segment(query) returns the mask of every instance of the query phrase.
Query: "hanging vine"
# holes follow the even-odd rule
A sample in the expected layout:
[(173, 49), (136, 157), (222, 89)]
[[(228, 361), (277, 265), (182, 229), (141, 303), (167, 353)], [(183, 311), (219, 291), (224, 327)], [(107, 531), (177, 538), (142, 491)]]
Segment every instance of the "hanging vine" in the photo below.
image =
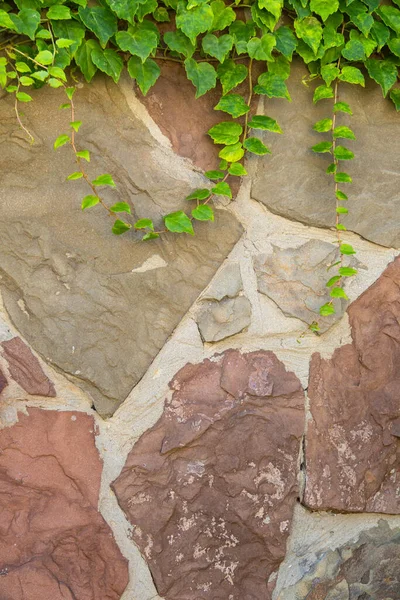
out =
[[(327, 282), (332, 299), (319, 310), (324, 317), (335, 312), (333, 298), (347, 298), (343, 285), (345, 278), (357, 274), (356, 270), (344, 260), (356, 252), (344, 239), (347, 195), (340, 186), (351, 183), (351, 176), (342, 169), (342, 162), (353, 159), (354, 155), (341, 140), (356, 139), (352, 129), (337, 122), (341, 113), (352, 114), (349, 105), (339, 99), (339, 87), (344, 83), (365, 86), (365, 74), (381, 86), (383, 97), (389, 96), (396, 109), (400, 111), (400, 88), (396, 86), (400, 59), (400, 0), (383, 3), (379, 0), (184, 0), (98, 0), (87, 5), (87, 0), (0, 0), (0, 87), (13, 96), (16, 118), (29, 139), (33, 139), (21, 116), (20, 104), (33, 101), (27, 90), (47, 85), (53, 88), (64, 87), (68, 101), (60, 107), (70, 111), (68, 132), (61, 134), (54, 143), (55, 150), (68, 145), (76, 158), (77, 170), (67, 176), (68, 180), (84, 179), (92, 192), (81, 200), (83, 211), (98, 205), (114, 218), (112, 233), (120, 235), (132, 228), (143, 232), (143, 240), (154, 239), (171, 232), (193, 234), (195, 221), (213, 221), (214, 215), (212, 201), (216, 196), (233, 197), (228, 178), (248, 175), (242, 161), (246, 153), (262, 156), (272, 153), (258, 134), (263, 131), (281, 134), (282, 130), (276, 121), (268, 116), (253, 114), (253, 98), (258, 95), (291, 101), (287, 85), (293, 56), (297, 56), (307, 65), (311, 79), (320, 78), (323, 83), (315, 88), (313, 101), (332, 100), (332, 114), (314, 125), (315, 131), (328, 135), (329, 139), (313, 146), (313, 152), (330, 154), (331, 160), (326, 172), (334, 179), (332, 189), (336, 205), (331, 224), (336, 229), (340, 260), (334, 265), (338, 271)], [(68, 83), (69, 67), (75, 67), (89, 84), (99, 70), (117, 83), (125, 66), (144, 96), (157, 81), (162, 61), (174, 61), (182, 64), (198, 98), (217, 86), (222, 96), (214, 108), (227, 116), (207, 132), (214, 143), (220, 146), (219, 163), (214, 170), (204, 173), (210, 181), (210, 187), (193, 191), (187, 198), (190, 208), (165, 215), (161, 227), (145, 216), (132, 225), (123, 215), (131, 212), (130, 204), (122, 201), (110, 206), (102, 199), (99, 188), (116, 185), (110, 173), (89, 176), (90, 152), (79, 148), (79, 130), (82, 124), (76, 117), (77, 110), (73, 98), (76, 87)]]

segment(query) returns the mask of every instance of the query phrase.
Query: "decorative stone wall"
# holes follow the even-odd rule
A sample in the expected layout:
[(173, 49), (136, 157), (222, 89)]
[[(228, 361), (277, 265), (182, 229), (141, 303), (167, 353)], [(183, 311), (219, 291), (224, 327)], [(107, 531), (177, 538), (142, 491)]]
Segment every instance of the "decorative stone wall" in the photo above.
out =
[[(309, 152), (316, 139), (310, 125), (326, 115), (324, 105), (312, 106), (313, 87), (301, 84), (302, 70), (296, 65), (289, 86), (293, 104), (269, 100), (257, 109), (278, 120), (285, 135), (267, 139), (273, 156), (247, 160), (248, 181), (236, 181), (236, 199), (218, 205), (216, 222), (197, 225), (195, 237), (179, 235), (144, 244), (135, 232), (113, 238), (108, 220), (97, 208), (82, 213), (79, 200), (86, 193), (80, 182), (64, 182), (74, 165), (66, 147), (54, 154), (51, 143), (68, 123), (55, 90), (39, 90), (24, 112), (37, 141), (30, 147), (17, 127), (8, 98), (0, 101), (0, 293), (0, 597), (22, 600), (391, 600), (400, 599), (400, 226), (399, 163), (400, 125), (395, 111), (372, 86), (362, 93), (343, 84), (341, 95), (352, 103), (358, 155), (350, 168), (353, 179), (347, 240), (356, 248), (358, 276), (345, 283), (350, 302), (338, 304), (335, 318), (318, 319), (318, 308), (326, 299), (327, 268), (335, 259), (334, 206), (323, 159)], [(195, 102), (192, 86), (175, 65), (166, 65), (160, 79), (144, 101), (128, 79), (116, 86), (100, 77), (79, 87), (75, 100), (83, 126), (78, 134), (92, 154), (94, 171), (113, 173), (121, 198), (129, 202), (135, 218), (149, 216), (158, 221), (163, 213), (181, 208), (189, 191), (208, 185), (202, 170), (215, 166), (215, 149), (203, 131), (217, 120), (212, 93)], [(307, 328), (316, 319), (322, 329), (317, 336)], [(107, 200), (118, 199), (112, 189)]]

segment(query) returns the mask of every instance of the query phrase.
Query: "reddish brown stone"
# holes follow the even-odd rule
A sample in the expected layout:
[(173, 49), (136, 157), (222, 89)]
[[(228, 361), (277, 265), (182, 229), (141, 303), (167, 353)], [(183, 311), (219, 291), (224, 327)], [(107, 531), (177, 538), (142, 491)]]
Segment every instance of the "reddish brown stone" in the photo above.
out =
[(10, 340), (6, 341), (1, 344), (3, 353), (8, 363), (10, 374), (15, 381), (29, 394), (50, 397), (56, 397), (55, 389), (53, 384), (44, 373), (37, 358), (33, 354), (28, 346), (19, 337), (15, 337)]
[(319, 354), (313, 355), (311, 363), (309, 391), (311, 413), (313, 418), (308, 427), (306, 450), (306, 474), (305, 502), (310, 508), (391, 513), (400, 514), (400, 442), (399, 438), (400, 400), (400, 258), (396, 258), (374, 284), (348, 308), (353, 343), (337, 349), (330, 360), (322, 359)]
[(29, 408), (29, 416), (20, 414), (18, 424), (0, 431), (0, 598), (6, 600), (118, 600), (126, 587), (128, 579), (127, 565), (114, 540), (110, 529), (98, 511), (98, 499), (102, 467), (94, 442), (94, 422), (91, 416), (78, 412), (58, 412)]
[(133, 536), (148, 562), (159, 594), (167, 600), (257, 600), (271, 598), (275, 574), (285, 554), (286, 541), (298, 492), (297, 477), (298, 457), (304, 417), (304, 395), (297, 377), (288, 371), (272, 352), (259, 351), (244, 355), (232, 350), (197, 365), (188, 364), (176, 376), (171, 384), (173, 395), (165, 404), (164, 413), (155, 426), (146, 432), (133, 448), (121, 473), (113, 485), (119, 503), (134, 527)]
[(8, 384), (6, 377), (4, 375), (0, 369), (0, 394)]

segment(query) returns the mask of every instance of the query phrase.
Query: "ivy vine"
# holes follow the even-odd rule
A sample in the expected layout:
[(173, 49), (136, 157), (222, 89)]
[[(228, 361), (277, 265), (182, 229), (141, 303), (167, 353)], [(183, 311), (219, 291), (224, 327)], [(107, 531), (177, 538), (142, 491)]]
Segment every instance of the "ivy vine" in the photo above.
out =
[[(356, 274), (357, 270), (344, 262), (346, 257), (356, 254), (354, 248), (344, 240), (347, 194), (341, 189), (342, 185), (351, 183), (351, 176), (343, 170), (342, 163), (353, 159), (354, 155), (342, 140), (355, 140), (354, 131), (337, 121), (341, 113), (351, 114), (350, 106), (339, 99), (339, 88), (342, 83), (364, 86), (366, 75), (380, 85), (384, 97), (389, 97), (396, 110), (400, 110), (400, 89), (397, 85), (400, 56), (400, 1), (356, 0), (96, 0), (88, 4), (87, 0), (0, 0), (0, 87), (13, 96), (16, 119), (31, 141), (33, 137), (23, 122), (20, 105), (33, 100), (27, 89), (45, 86), (65, 89), (66, 102), (59, 107), (70, 111), (68, 132), (57, 137), (53, 147), (69, 146), (76, 159), (77, 171), (68, 175), (67, 180), (85, 179), (90, 191), (80, 204), (83, 210), (99, 205), (114, 217), (113, 233), (119, 235), (133, 228), (142, 231), (144, 240), (154, 239), (170, 232), (193, 234), (195, 221), (213, 221), (212, 201), (216, 195), (232, 198), (230, 177), (241, 177), (247, 174), (243, 161), (246, 152), (261, 156), (272, 153), (257, 132), (283, 133), (278, 123), (268, 116), (253, 114), (252, 100), (255, 95), (292, 101), (287, 86), (293, 56), (299, 57), (308, 67), (310, 80), (321, 79), (314, 93), (313, 102), (332, 102), (327, 117), (315, 123), (314, 130), (328, 137), (312, 147), (312, 152), (330, 154), (330, 163), (325, 171), (333, 178), (332, 192), (336, 200), (336, 213), (331, 224), (336, 229), (340, 260), (335, 264), (337, 270), (327, 283), (332, 299), (319, 309), (322, 316), (335, 313), (334, 298), (347, 298), (343, 285), (345, 279)], [(194, 204), (186, 211), (177, 211), (163, 216), (163, 226), (157, 228), (151, 219), (142, 218), (134, 223), (129, 222), (130, 206), (125, 200), (110, 206), (101, 198), (101, 187), (116, 185), (110, 174), (89, 175), (90, 152), (79, 146), (77, 135), (82, 124), (76, 117), (77, 112), (74, 99), (76, 77), (81, 73), (88, 83), (100, 70), (117, 83), (125, 66), (144, 96), (157, 81), (162, 61), (174, 61), (182, 64), (198, 98), (217, 86), (221, 93), (220, 100), (214, 108), (227, 116), (207, 133), (220, 148), (217, 169), (204, 173), (210, 181), (210, 187), (193, 191), (186, 199)]]

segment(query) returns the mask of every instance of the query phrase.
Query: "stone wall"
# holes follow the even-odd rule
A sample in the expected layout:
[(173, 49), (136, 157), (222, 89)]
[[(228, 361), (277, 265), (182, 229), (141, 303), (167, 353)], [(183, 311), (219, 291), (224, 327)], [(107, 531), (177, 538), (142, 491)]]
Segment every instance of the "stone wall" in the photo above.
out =
[[(353, 105), (356, 159), (349, 168), (355, 182), (350, 193), (347, 240), (356, 248), (359, 275), (345, 283), (350, 302), (338, 304), (335, 318), (318, 319), (318, 308), (326, 299), (327, 266), (335, 261), (334, 204), (323, 157), (313, 155), (308, 148), (318, 139), (310, 127), (327, 112), (323, 104), (312, 106), (312, 87), (301, 84), (302, 70), (296, 65), (289, 86), (294, 103), (268, 101), (257, 109), (279, 120), (285, 135), (267, 138), (273, 157), (247, 160), (248, 176), (232, 202), (218, 204), (214, 224), (197, 224), (195, 237), (179, 235), (144, 244), (135, 232), (113, 238), (108, 220), (97, 207), (82, 214), (79, 200), (87, 192), (81, 182), (64, 182), (74, 165), (66, 147), (54, 153), (51, 144), (68, 123), (57, 90), (40, 90), (24, 115), (36, 141), (31, 147), (18, 129), (7, 97), (0, 104), (0, 219), (0, 596), (20, 600), (391, 600), (400, 598), (400, 210), (399, 176), (400, 126), (397, 115), (373, 86), (359, 92), (343, 84), (341, 95)], [(215, 166), (215, 149), (203, 132), (216, 121), (212, 94), (195, 103), (193, 89), (177, 65), (166, 65), (161, 78), (145, 100), (126, 79), (117, 86), (100, 78), (78, 86), (77, 103), (83, 145), (92, 151), (94, 172), (112, 172), (118, 188), (106, 197), (127, 200), (136, 219), (147, 215), (158, 221), (163, 213), (181, 208), (189, 191), (207, 185), (202, 169)], [(316, 319), (322, 328), (317, 336), (307, 328)]]

